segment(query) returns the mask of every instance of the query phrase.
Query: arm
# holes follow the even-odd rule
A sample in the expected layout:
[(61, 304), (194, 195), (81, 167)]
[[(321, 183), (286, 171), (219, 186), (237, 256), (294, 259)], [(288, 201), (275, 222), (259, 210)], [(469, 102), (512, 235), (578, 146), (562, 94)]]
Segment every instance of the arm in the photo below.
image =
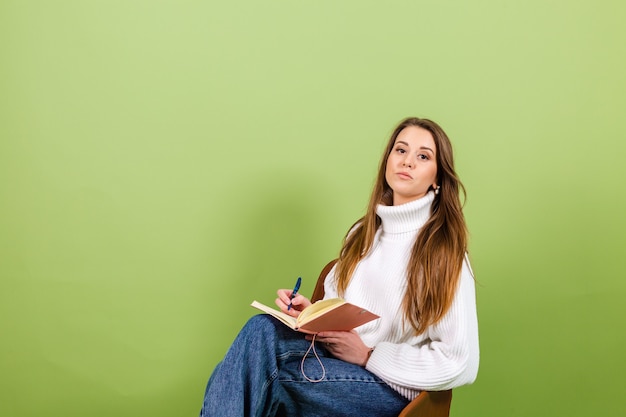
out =
[(428, 329), (425, 334), (419, 336), (406, 343), (381, 342), (377, 345), (368, 362), (366, 368), (380, 377), (392, 386), (421, 390), (444, 390), (473, 382), (477, 374), (479, 358), (478, 333), (474, 281), (469, 265), (464, 263), (458, 290), (450, 310), (446, 314), (438, 323)]

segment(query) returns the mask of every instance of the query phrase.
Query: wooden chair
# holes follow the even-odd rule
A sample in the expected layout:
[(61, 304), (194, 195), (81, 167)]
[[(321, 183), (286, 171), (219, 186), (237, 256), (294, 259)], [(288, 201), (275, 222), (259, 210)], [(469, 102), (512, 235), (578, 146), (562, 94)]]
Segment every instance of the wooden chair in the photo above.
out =
[[(423, 391), (404, 408), (398, 417), (448, 417), (452, 398), (452, 390), (444, 391)], [(325, 278), (338, 260), (333, 260), (324, 267), (317, 281), (311, 300), (313, 302), (317, 301), (323, 298), (324, 294), (324, 282)]]

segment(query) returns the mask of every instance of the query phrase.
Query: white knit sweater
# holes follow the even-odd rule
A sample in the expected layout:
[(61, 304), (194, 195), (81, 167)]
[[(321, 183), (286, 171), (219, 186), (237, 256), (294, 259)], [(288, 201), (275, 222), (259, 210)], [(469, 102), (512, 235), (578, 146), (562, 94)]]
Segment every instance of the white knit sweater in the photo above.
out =
[[(399, 206), (378, 205), (377, 214), (382, 220), (382, 225), (377, 232), (372, 250), (358, 265), (344, 295), (344, 299), (378, 314), (381, 318), (356, 329), (365, 344), (375, 348), (365, 368), (378, 376), (406, 398), (413, 399), (421, 391), (445, 390), (473, 382), (477, 375), (479, 359), (478, 328), (473, 274), (466, 257), (462, 270), (460, 282), (452, 306), (443, 318), (420, 335), (415, 336), (413, 329), (403, 320), (402, 303), (406, 286), (406, 269), (412, 248), (419, 230), (430, 216), (434, 193), (430, 192), (422, 198)], [(325, 298), (338, 297), (334, 267), (325, 279)]]

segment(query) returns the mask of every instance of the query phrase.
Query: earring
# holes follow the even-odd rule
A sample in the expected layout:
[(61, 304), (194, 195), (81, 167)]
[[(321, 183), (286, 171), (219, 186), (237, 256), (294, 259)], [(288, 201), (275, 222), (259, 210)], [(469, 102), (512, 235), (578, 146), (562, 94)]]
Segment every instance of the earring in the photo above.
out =
[(438, 195), (441, 187), (438, 185), (434, 191), (436, 195)]

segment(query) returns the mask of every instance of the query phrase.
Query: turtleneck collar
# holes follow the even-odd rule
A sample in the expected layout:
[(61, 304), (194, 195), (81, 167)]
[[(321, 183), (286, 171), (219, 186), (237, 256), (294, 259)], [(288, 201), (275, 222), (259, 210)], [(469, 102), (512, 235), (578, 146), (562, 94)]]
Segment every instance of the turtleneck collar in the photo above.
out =
[(384, 233), (389, 233), (394, 234), (410, 232), (419, 230), (426, 222), (429, 218), (431, 214), (431, 206), (435, 196), (434, 191), (429, 191), (425, 196), (416, 200), (397, 206), (389, 206), (378, 204), (376, 212), (382, 221), (382, 229)]

